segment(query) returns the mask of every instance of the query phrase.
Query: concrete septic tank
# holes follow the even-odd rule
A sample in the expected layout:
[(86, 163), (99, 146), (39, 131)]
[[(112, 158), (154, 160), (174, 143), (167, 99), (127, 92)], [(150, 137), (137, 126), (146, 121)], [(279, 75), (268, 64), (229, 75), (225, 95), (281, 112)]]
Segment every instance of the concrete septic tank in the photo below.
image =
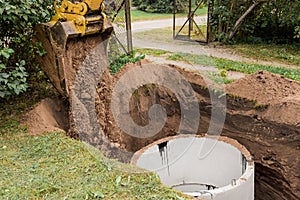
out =
[(159, 176), (163, 184), (186, 194), (203, 199), (226, 200), (254, 200), (254, 163), (248, 150), (236, 141), (226, 137), (208, 137), (180, 135), (180, 136), (169, 137), (157, 141), (136, 152), (132, 158), (131, 163), (150, 171), (156, 172)]

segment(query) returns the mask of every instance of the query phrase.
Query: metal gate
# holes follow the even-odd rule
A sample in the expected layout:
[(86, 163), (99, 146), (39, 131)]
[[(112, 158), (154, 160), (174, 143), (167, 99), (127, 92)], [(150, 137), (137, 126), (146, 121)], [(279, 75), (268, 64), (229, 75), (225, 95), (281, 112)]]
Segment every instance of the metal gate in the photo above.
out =
[(121, 56), (125, 54), (131, 54), (133, 49), (132, 44), (131, 24), (130, 5), (130, 0), (106, 0), (104, 1), (105, 5), (105, 11), (109, 18), (112, 22), (114, 27), (114, 30), (109, 42), (108, 55), (109, 60), (112, 61)]
[[(212, 37), (211, 34), (211, 28), (210, 24), (213, 7), (213, 0), (201, 0), (200, 2), (189, 0), (187, 6), (180, 0), (174, 0), (173, 19), (173, 40), (177, 40), (196, 41), (202, 43), (206, 43), (210, 42)], [(183, 21), (182, 17), (177, 17), (178, 13), (177, 12), (177, 8), (178, 6), (182, 7), (187, 17)], [(198, 12), (200, 8), (205, 5), (207, 6), (207, 15), (202, 15)], [(176, 24), (180, 24), (179, 26)]]

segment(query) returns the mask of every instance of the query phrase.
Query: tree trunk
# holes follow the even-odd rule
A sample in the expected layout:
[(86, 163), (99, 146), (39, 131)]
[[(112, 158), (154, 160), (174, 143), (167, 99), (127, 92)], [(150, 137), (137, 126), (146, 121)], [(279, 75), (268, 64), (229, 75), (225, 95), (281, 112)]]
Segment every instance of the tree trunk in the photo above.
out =
[(230, 39), (234, 38), (233, 37), (236, 33), (244, 20), (252, 11), (255, 7), (261, 3), (262, 3), (262, 1), (258, 1), (254, 3), (253, 3), (241, 17), (237, 20), (233, 29), (230, 33), (229, 38)]

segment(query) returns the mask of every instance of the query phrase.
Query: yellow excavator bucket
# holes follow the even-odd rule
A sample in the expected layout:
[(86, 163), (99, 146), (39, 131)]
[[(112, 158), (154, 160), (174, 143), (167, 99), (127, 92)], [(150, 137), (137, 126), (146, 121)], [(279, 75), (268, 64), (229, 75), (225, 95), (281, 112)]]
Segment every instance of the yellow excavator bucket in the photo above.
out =
[[(38, 60), (42, 68), (47, 74), (49, 78), (60, 93), (65, 96), (69, 97), (70, 92), (74, 79), (77, 70), (83, 60), (95, 46), (101, 42), (105, 42), (110, 37), (113, 30), (112, 24), (106, 17), (104, 13), (104, 5), (103, 0), (75, 0), (71, 1), (65, 0), (60, 1), (56, 0), (54, 3), (55, 14), (49, 22), (37, 25), (36, 32), (35, 41), (42, 42), (44, 48), (47, 52), (47, 54)], [(107, 52), (102, 52), (103, 56), (103, 59), (106, 59)]]
[(106, 29), (105, 25), (107, 20), (104, 11), (104, 5), (103, 0), (93, 0), (73, 1), (63, 0), (60, 2), (59, 0), (55, 0), (54, 5), (55, 10), (56, 14), (52, 18), (46, 25), (50, 27), (54, 40), (59, 44), (65, 44), (65, 39), (70, 38), (77, 37), (87, 35), (94, 34), (102, 32)]

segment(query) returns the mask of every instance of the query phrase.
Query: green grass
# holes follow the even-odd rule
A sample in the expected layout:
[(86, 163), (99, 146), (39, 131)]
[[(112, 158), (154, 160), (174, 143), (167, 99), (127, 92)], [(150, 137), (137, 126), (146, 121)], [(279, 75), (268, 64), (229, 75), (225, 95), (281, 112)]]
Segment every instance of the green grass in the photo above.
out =
[(300, 81), (300, 69), (295, 69), (283, 67), (277, 67), (265, 65), (254, 64), (250, 64), (239, 62), (222, 59), (215, 59), (215, 63), (216, 62), (219, 69), (224, 69), (230, 71), (235, 71), (244, 73), (249, 74), (255, 73), (256, 71), (263, 70), (276, 74), (278, 74), (282, 75), (287, 78), (294, 79), (292, 80)]
[[(136, 38), (142, 40), (152, 41), (156, 43), (159, 42), (163, 44), (173, 44), (175, 43), (177, 45), (184, 46), (192, 43), (187, 43), (187, 41), (179, 39), (174, 41), (173, 36), (173, 27), (164, 27), (166, 28), (155, 29), (148, 31), (138, 32), (134, 33), (134, 38)], [(194, 25), (194, 29), (195, 30), (191, 31), (190, 39), (192, 40), (201, 41), (205, 41), (206, 39), (206, 35), (207, 29), (206, 31), (206, 26), (199, 26), (201, 33), (198, 30)], [(186, 25), (181, 31), (179, 34), (181, 36), (188, 36), (188, 25)], [(175, 34), (177, 34), (181, 27), (182, 26), (176, 26)], [(195, 48), (197, 48), (197, 45), (195, 45)], [(187, 47), (190, 48), (192, 47)]]
[[(289, 44), (283, 44), (279, 45), (273, 44), (236, 44), (234, 45), (228, 45), (225, 47), (232, 49), (237, 52), (241, 54), (242, 56), (258, 60), (283, 63), (283, 64), (296, 65), (300, 67), (300, 45), (293, 44), (287, 45)], [(174, 43), (172, 32), (173, 32), (172, 27), (165, 27), (167, 28), (157, 29), (136, 33), (133, 35), (137, 38), (142, 39), (147, 38), (148, 40), (152, 40), (157, 42), (170, 43)], [(195, 34), (193, 31), (190, 38), (198, 40), (203, 40), (204, 38), (199, 35)], [(206, 34), (206, 30), (205, 26), (200, 26), (203, 33)], [(183, 30), (181, 34), (187, 34), (187, 25)], [(176, 27), (177, 32), (180, 27)], [(187, 44), (186, 43), (178, 43), (181, 44)]]
[(293, 45), (283, 44), (279, 45), (271, 44), (235, 44), (237, 45), (232, 45), (226, 46), (242, 54), (243, 56), (252, 58), (257, 59), (269, 61), (276, 61), (294, 65), (299, 65), (299, 69), (300, 67), (300, 45)]
[(176, 53), (171, 56), (167, 57), (170, 59), (173, 60), (180, 60), (190, 62), (195, 64), (213, 66), (230, 71), (235, 71), (250, 74), (254, 73), (259, 70), (264, 70), (268, 71), (272, 73), (279, 74), (291, 79), (295, 80), (300, 81), (300, 70), (288, 68), (280, 67), (269, 66), (257, 64), (252, 64), (235, 61), (227, 60), (226, 59), (214, 58), (208, 56), (200, 55), (194, 55), (186, 53)]
[(211, 80), (216, 84), (228, 84), (234, 81), (233, 79), (228, 79), (227, 77), (227, 73), (224, 73), (224, 69), (219, 75), (219, 73), (211, 72), (208, 74), (208, 76), (210, 79)]
[(136, 55), (136, 53), (137, 52), (133, 51), (132, 55), (130, 55), (124, 54), (118, 57), (110, 63), (110, 74), (113, 75), (119, 71), (122, 67), (128, 63), (135, 63), (145, 58), (145, 55), (141, 54), (142, 55)]
[(228, 60), (224, 59), (211, 57), (203, 55), (196, 55), (185, 53), (175, 53), (173, 54), (168, 56), (167, 58), (173, 60), (178, 60), (196, 64), (201, 65), (211, 66), (218, 67), (218, 69), (223, 69), (229, 71), (235, 71), (244, 73), (249, 74), (255, 73), (256, 71), (263, 70), (269, 71), (269, 72), (282, 75), (287, 78), (289, 78), (295, 80), (300, 81), (300, 71), (299, 69), (295, 69), (282, 67), (271, 66), (256, 64), (252, 64), (235, 61)]
[[(283, 67), (272, 66), (256, 64), (247, 63), (235, 61), (219, 58), (203, 55), (197, 55), (186, 53), (173, 53), (169, 51), (152, 49), (137, 49), (137, 52), (140, 52), (146, 55), (162, 56), (166, 56), (167, 59), (177, 61), (183, 61), (190, 64), (196, 64), (204, 66), (209, 66), (216, 67), (221, 70), (230, 71), (235, 71), (247, 74), (251, 74), (257, 71), (262, 70), (270, 71), (269, 72), (282, 75), (287, 78), (294, 79), (292, 80), (300, 81), (300, 69), (287, 68)], [(226, 80), (226, 76), (223, 76), (224, 80), (220, 80), (225, 83), (229, 83), (233, 80)]]
[[(167, 56), (168, 59), (173, 60), (178, 60), (183, 61), (187, 63), (192, 64), (194, 63), (194, 60), (187, 58), (175, 53), (173, 53), (169, 51), (157, 49), (147, 49), (149, 48), (142, 49), (138, 48), (140, 49), (136, 49), (137, 52), (144, 55), (151, 55), (159, 57), (160, 56)], [(219, 74), (214, 72), (210, 72), (208, 75), (213, 82), (214, 80), (214, 83), (223, 83), (227, 84), (233, 82), (233, 80), (227, 78), (227, 72), (228, 71), (224, 70)], [(201, 57), (202, 59), (202, 63), (204, 63), (206, 65), (210, 65), (213, 63), (213, 59), (211, 57), (205, 56), (199, 56), (198, 59)]]
[[(143, 39), (147, 38), (147, 40), (151, 40), (156, 42), (169, 43), (174, 43), (173, 36), (173, 28), (171, 27), (164, 27), (166, 28), (155, 29), (150, 31), (146, 31), (134, 33), (134, 37), (139, 39)], [(206, 26), (199, 26), (199, 27), (203, 34), (199, 34), (196, 27), (195, 26), (194, 31), (191, 32), (191, 38), (189, 39), (195, 40), (204, 41), (206, 36)], [(188, 25), (186, 25), (180, 33), (179, 35), (188, 35)], [(181, 45), (183, 45), (187, 44), (186, 41), (176, 40), (176, 44)], [(176, 32), (174, 33), (177, 33), (181, 27), (180, 26), (176, 26)]]
[(145, 55), (149, 55), (160, 56), (164, 55), (171, 52), (168, 51), (159, 49), (155, 49), (143, 48), (144, 49), (140, 48), (137, 48), (136, 51), (140, 54)]
[(202, 65), (209, 66), (216, 66), (214, 62), (214, 59), (211, 57), (203, 55), (195, 55), (187, 53), (173, 53), (166, 58), (170, 60), (175, 60), (184, 61), (184, 62)]
[[(161, 19), (165, 19), (172, 18), (174, 14), (170, 13), (152, 13), (139, 10), (131, 10), (131, 19), (133, 22), (136, 21), (154, 20)], [(207, 7), (202, 7), (197, 10), (196, 15), (206, 15), (207, 13)], [(124, 20), (125, 12), (123, 9), (117, 16), (116, 20), (120, 19)], [(187, 13), (180, 13), (176, 14), (176, 17), (186, 17), (187, 15)]]
[[(151, 13), (138, 10), (131, 10), (131, 18), (132, 22), (137, 21), (154, 20), (161, 19), (165, 19), (172, 18), (173, 16), (173, 14), (163, 13)], [(124, 10), (123, 10), (119, 12), (115, 21), (122, 20), (124, 20), (125, 12)]]
[[(146, 12), (139, 10), (131, 10), (131, 13), (132, 21), (136, 21), (151, 20), (161, 19), (172, 18), (173, 16), (173, 14), (171, 13), (152, 13)], [(207, 7), (202, 7), (197, 10), (196, 15), (203, 15), (207, 14)], [(179, 13), (175, 15), (177, 16), (175, 17), (185, 17), (188, 15), (183, 13)]]
[(133, 166), (125, 165), (113, 160), (108, 159), (101, 155), (99, 151), (78, 141), (70, 138), (61, 133), (50, 133), (40, 136), (30, 136), (8, 133), (0, 135), (0, 199), (184, 199), (183, 195), (168, 188), (163, 186), (155, 174), (142, 171)]
[(169, 13), (171, 14), (165, 13), (152, 13), (146, 12), (139, 10), (131, 10), (131, 13), (132, 21), (136, 21), (153, 20), (161, 19), (172, 18), (173, 16), (173, 14)]

